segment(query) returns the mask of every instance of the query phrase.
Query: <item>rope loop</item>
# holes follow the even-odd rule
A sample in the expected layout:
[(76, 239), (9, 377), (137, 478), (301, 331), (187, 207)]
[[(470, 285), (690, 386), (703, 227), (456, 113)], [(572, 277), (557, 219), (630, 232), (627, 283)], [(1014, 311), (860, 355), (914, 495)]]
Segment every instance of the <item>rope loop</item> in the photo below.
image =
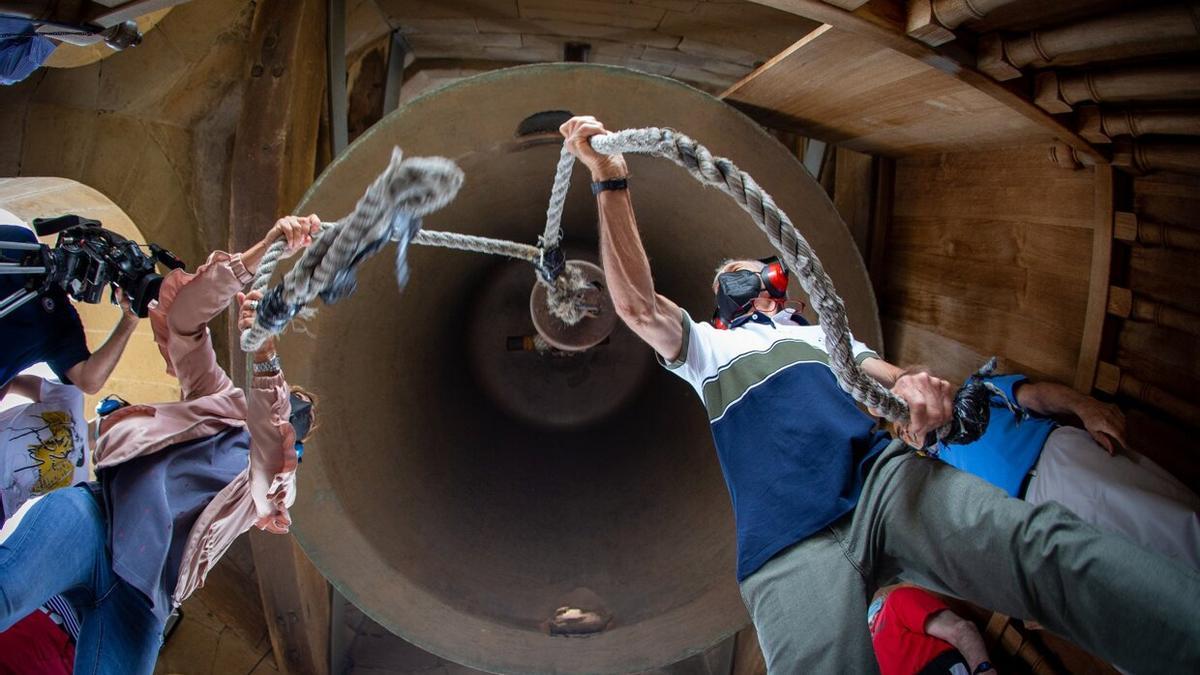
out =
[[(325, 223), (315, 239), (276, 288), (267, 293), (257, 309), (254, 324), (240, 335), (242, 351), (253, 352), (271, 335), (277, 334), (316, 297), (321, 296), (329, 304), (353, 292), (355, 285), (354, 268), (390, 240), (405, 245), (419, 234), (421, 217), (442, 208), (456, 196), (463, 182), (463, 172), (450, 160), (438, 157), (418, 157), (405, 160), (399, 148), (394, 148), (388, 166), (367, 189), (350, 214), (337, 223)], [(264, 256), (252, 285), (253, 290), (265, 291), (287, 244), (281, 240), (273, 243)], [(407, 278), (406, 257), (400, 254), (397, 258), (397, 278), (402, 281)]]

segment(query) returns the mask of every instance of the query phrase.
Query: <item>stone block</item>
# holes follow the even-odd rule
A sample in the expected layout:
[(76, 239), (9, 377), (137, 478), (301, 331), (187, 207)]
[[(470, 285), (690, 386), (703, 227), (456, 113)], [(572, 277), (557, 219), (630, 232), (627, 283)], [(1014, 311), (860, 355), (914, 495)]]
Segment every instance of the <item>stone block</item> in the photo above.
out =
[(491, 47), (516, 49), (522, 47), (521, 36), (513, 33), (467, 34), (414, 34), (407, 36), (408, 42), (415, 55), (419, 58), (468, 58), (482, 54), (484, 48)]
[(748, 65), (743, 65), (715, 59), (699, 57), (676, 50), (665, 50), (647, 47), (640, 58), (645, 60), (663, 62), (679, 67), (708, 71), (718, 75), (725, 75), (735, 77), (740, 77), (752, 68)]
[(484, 58), (489, 60), (525, 62), (529, 63), (562, 61), (563, 57), (563, 51), (561, 47), (556, 49), (548, 46), (538, 47), (505, 48), (497, 47), (484, 47), (483, 52)]
[(523, 47), (529, 49), (553, 49), (557, 55), (551, 60), (561, 60), (564, 45), (568, 42), (579, 42), (590, 45), (589, 61), (594, 61), (602, 56), (613, 58), (637, 58), (646, 48), (644, 44), (620, 42), (580, 36), (538, 35), (524, 34), (522, 38)]
[(632, 4), (643, 5), (660, 8), (676, 12), (693, 12), (700, 3), (698, 0), (632, 0)]
[(516, 0), (440, 0), (433, 2), (426, 0), (374, 0), (384, 15), (397, 24), (401, 23), (406, 19), (436, 19), (485, 17), (504, 18), (515, 18), (519, 16)]
[(759, 55), (747, 50), (739, 49), (693, 39), (685, 36), (681, 41), (678, 48), (681, 52), (708, 59), (730, 62), (742, 65), (753, 66), (762, 60)]
[(215, 0), (196, 3), (191, 2), (175, 6), (150, 32), (163, 31), (170, 45), (186, 59), (194, 62), (200, 60), (209, 50), (226, 43), (237, 43), (240, 47), (248, 39), (255, 6), (243, 0)]
[(707, 70), (683, 66), (675, 67), (672, 77), (692, 84), (707, 91), (723, 91), (750, 72), (750, 67), (744, 67), (741, 73), (733, 75), (718, 74)]
[(655, 75), (671, 76), (675, 69), (673, 65), (648, 61), (638, 58), (619, 58), (597, 57), (592, 60), (592, 62), (601, 64), (619, 66)]
[(669, 49), (676, 47), (680, 41), (680, 37), (658, 31), (566, 21), (515, 19), (485, 19), (481, 18), (476, 21), (478, 29), (482, 32), (514, 32), (543, 35), (558, 35), (575, 39), (604, 39), (616, 42), (627, 42), (654, 46)]
[(659, 32), (748, 52), (756, 55), (759, 61), (769, 59), (818, 27), (819, 23), (799, 16), (754, 3), (729, 4), (704, 2), (691, 13), (668, 12), (658, 27)]
[(389, 21), (388, 17), (381, 11), (375, 0), (352, 0), (346, 4), (346, 53), (355, 53), (362, 49), (368, 44), (391, 32), (394, 27)]
[(467, 18), (424, 19), (410, 18), (398, 19), (398, 30), (405, 34), (474, 34), (478, 32), (474, 19)]
[(597, 24), (649, 30), (657, 27), (667, 11), (660, 8), (643, 5), (618, 4), (601, 0), (517, 0), (521, 18)]

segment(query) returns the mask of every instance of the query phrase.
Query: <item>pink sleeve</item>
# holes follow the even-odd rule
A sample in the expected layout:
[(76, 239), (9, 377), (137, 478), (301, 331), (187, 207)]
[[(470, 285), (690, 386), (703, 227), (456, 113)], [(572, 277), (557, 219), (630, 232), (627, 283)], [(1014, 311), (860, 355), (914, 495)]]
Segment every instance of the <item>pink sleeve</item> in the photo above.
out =
[(149, 314), (155, 339), (168, 365), (168, 371), (179, 379), (184, 399), (188, 400), (220, 391), (232, 385), (218, 364), (206, 323), (226, 308), (234, 296), (252, 277), (242, 264), (240, 254), (231, 255), (217, 250), (193, 275), (177, 270), (167, 276), (161, 287), (157, 305)]
[(290, 407), (288, 385), (281, 374), (268, 377), (255, 377), (249, 392), (247, 423), (251, 437), (250, 460), (250, 488), (258, 518), (256, 526), (277, 533), (286, 533), (290, 522), (287, 510), (295, 498), (294, 474), (297, 464), (294, 432), (289, 421)]

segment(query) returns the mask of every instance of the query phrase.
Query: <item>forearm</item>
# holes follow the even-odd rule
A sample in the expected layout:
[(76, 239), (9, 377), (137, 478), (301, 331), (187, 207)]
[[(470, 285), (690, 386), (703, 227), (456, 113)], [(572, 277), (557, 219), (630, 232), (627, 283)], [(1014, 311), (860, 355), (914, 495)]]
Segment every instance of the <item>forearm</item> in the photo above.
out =
[(41, 395), (41, 378), (33, 375), (17, 375), (12, 380), (3, 390), (0, 390), (0, 399), (5, 395), (11, 394), (27, 398), (34, 402), (40, 401)]
[(619, 314), (624, 318), (630, 319), (652, 315), (658, 302), (649, 262), (638, 232), (630, 196), (627, 190), (603, 191), (599, 196), (601, 256), (609, 293)]
[(949, 610), (943, 610), (929, 619), (926, 625), (926, 632), (930, 635), (946, 641), (954, 647), (966, 660), (972, 673), (980, 663), (989, 659), (983, 639), (974, 625)]
[(92, 353), (90, 357), (68, 371), (68, 376), (77, 387), (89, 394), (95, 394), (102, 388), (112, 374), (137, 326), (138, 319), (123, 313), (121, 318), (101, 347)]
[(864, 372), (887, 388), (893, 387), (899, 377), (905, 370), (880, 358), (867, 358), (861, 365)]
[(1064, 385), (1048, 382), (1033, 383), (1027, 382), (1017, 388), (1016, 393), (1017, 404), (1026, 409), (1035, 413), (1046, 416), (1073, 414), (1078, 414), (1081, 406), (1088, 402), (1089, 398)]
[(241, 262), (249, 274), (256, 274), (259, 266), (268, 248), (273, 241), (268, 237), (256, 243), (241, 254)]

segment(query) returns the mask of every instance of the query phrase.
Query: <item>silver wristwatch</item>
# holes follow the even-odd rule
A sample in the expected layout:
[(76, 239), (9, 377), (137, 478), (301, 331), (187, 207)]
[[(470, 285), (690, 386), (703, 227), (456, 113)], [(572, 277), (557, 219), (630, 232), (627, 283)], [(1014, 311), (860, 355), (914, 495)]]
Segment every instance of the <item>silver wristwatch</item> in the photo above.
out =
[(281, 371), (280, 362), (277, 354), (273, 354), (268, 360), (261, 362), (254, 362), (252, 365), (253, 375), (274, 374)]

